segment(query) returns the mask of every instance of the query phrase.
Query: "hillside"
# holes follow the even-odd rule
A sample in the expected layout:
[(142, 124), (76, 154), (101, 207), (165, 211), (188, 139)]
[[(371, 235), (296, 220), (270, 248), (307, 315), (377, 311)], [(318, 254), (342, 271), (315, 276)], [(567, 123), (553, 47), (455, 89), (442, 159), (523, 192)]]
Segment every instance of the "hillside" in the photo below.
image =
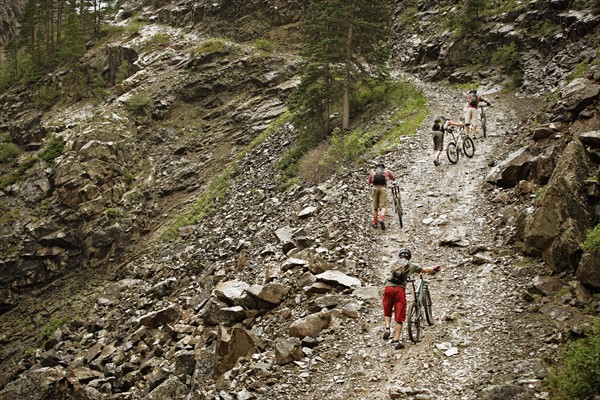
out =
[[(28, 85), (17, 85), (1, 95), (0, 131), (24, 150), (14, 164), (0, 164), (4, 183), (14, 170), (24, 171), (1, 190), (0, 398), (162, 399), (341, 398), (521, 399), (550, 398), (544, 381), (559, 344), (582, 335), (600, 309), (598, 254), (579, 249), (587, 230), (598, 223), (598, 152), (600, 72), (597, 61), (599, 16), (590, 7), (570, 8), (569, 2), (534, 2), (487, 17), (472, 51), (500, 61), (493, 51), (513, 42), (520, 58), (520, 86), (513, 92), (500, 90), (516, 81), (506, 65), (491, 64), (479, 69), (467, 65), (465, 43), (445, 28), (460, 11), (449, 3), (397, 4), (391, 71), (395, 79), (409, 81), (427, 96), (429, 116), (414, 135), (405, 137), (383, 156), (374, 153), (315, 184), (285, 185), (280, 178), (279, 161), (295, 140), (297, 130), (285, 120), (286, 100), (298, 81), (300, 34), (303, 1), (181, 2), (165, 5), (124, 2), (112, 22), (116, 26), (139, 25), (134, 33), (125, 29), (87, 52), (82, 62), (94, 73), (108, 78), (127, 73), (100, 97), (76, 100), (59, 97), (47, 110), (34, 107), (37, 90), (61, 85), (69, 71), (59, 71)], [(425, 327), (422, 340), (403, 349), (397, 351), (382, 340), (381, 296), (388, 261), (405, 245), (411, 248), (419, 265), (442, 265), (442, 272), (430, 278), (434, 308), (434, 325)], [(434, 167), (430, 147), (430, 127), (436, 115), (462, 116), (465, 89), (475, 81), (492, 106), (488, 111), (489, 137), (476, 139), (476, 156)], [(388, 230), (374, 230), (370, 225), (368, 171), (380, 157), (397, 175), (404, 203), (405, 227), (399, 228), (393, 209), (388, 212)], [(206, 217), (187, 226), (177, 224), (201, 203), (207, 209)], [(267, 38), (275, 45), (272, 53), (259, 49), (254, 41)], [(64, 147), (55, 159), (42, 157), (58, 142)], [(211, 190), (223, 180), (232, 186), (224, 195)], [(372, 119), (385, 119), (390, 109)]]

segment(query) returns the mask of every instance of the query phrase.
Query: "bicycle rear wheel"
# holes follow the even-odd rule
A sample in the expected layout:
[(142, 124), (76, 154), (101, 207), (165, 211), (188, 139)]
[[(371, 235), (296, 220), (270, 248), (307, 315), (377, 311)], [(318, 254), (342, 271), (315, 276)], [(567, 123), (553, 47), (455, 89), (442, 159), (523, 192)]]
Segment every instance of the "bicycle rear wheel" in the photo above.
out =
[(464, 152), (467, 157), (472, 158), (474, 154), (475, 150), (475, 146), (473, 141), (471, 137), (465, 137), (463, 141), (463, 148)]
[(399, 224), (402, 229), (403, 226), (403, 220), (402, 222), (403, 210), (401, 205), (401, 201), (399, 197), (398, 197), (394, 199), (394, 204), (399, 220)]
[(455, 142), (450, 142), (447, 147), (447, 157), (451, 164), (455, 164), (458, 162), (459, 156), (459, 150)]
[(429, 325), (433, 325), (432, 303), (429, 290), (427, 286), (425, 286), (423, 290), (423, 303), (425, 314), (426, 320)]
[(421, 310), (418, 306), (416, 302), (413, 302), (410, 307), (407, 321), (409, 338), (414, 344), (420, 340), (421, 332)]

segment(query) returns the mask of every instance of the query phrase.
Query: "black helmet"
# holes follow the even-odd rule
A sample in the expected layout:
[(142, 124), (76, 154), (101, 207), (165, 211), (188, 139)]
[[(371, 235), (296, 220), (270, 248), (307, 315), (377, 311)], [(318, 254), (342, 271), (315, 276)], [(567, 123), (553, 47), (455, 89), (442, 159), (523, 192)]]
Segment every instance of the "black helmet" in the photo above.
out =
[(376, 163), (376, 167), (378, 168), (382, 168), (385, 169), (385, 166), (383, 162), (381, 161), (377, 161)]
[(475, 89), (470, 89), (468, 93), (470, 94), (473, 93), (471, 94), (476, 94), (477, 92), (477, 90)]
[(441, 125), (442, 124), (446, 121), (446, 118), (443, 116), (439, 116), (435, 119), (434, 123), (437, 123)]
[(400, 257), (405, 256), (410, 260), (412, 256), (411, 252), (410, 250), (406, 248), (401, 248), (398, 254)]

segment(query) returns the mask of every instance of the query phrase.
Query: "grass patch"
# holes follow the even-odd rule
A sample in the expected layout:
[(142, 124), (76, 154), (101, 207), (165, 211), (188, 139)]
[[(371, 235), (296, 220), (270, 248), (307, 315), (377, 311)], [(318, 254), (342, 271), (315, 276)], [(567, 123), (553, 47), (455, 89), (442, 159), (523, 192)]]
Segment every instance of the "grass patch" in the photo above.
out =
[(43, 342), (47, 341), (58, 328), (66, 323), (68, 319), (65, 317), (61, 317), (59, 318), (52, 318), (41, 328), (40, 332), (40, 336)]
[(216, 52), (229, 52), (232, 46), (230, 42), (225, 39), (221, 38), (208, 38), (201, 43), (190, 51), (190, 56), (195, 58), (209, 53)]
[(64, 145), (63, 140), (55, 136), (49, 143), (47, 147), (40, 153), (38, 157), (46, 162), (50, 162), (61, 155), (62, 155), (64, 149)]
[(146, 47), (153, 49), (158, 49), (163, 48), (169, 45), (171, 41), (171, 36), (166, 33), (160, 32), (151, 36), (145, 43)]
[(135, 115), (146, 115), (149, 109), (152, 104), (152, 100), (147, 93), (139, 93), (131, 96), (131, 97), (124, 101), (125, 108), (131, 113)]
[(584, 241), (581, 245), (582, 249), (587, 252), (593, 252), (600, 249), (600, 223), (593, 228), (587, 231), (586, 235), (586, 239)]
[(273, 43), (266, 39), (259, 39), (254, 42), (254, 45), (258, 50), (269, 53), (273, 51), (274, 47)]
[(558, 400), (575, 399), (590, 399), (596, 395), (600, 386), (600, 318), (596, 318), (593, 326), (586, 334), (584, 338), (570, 342), (561, 347), (559, 351), (559, 359), (556, 366), (550, 368), (548, 377), (546, 382), (552, 399)]
[(10, 142), (2, 142), (0, 145), (0, 163), (7, 164), (13, 162), (22, 152), (20, 147), (14, 143)]
[(36, 163), (36, 158), (30, 157), (23, 161), (17, 168), (17, 169), (6, 175), (0, 177), (0, 190), (4, 190), (7, 187), (17, 182), (25, 173), (29, 169)]
[(239, 172), (237, 163), (243, 158), (252, 150), (262, 143), (272, 134), (280, 129), (284, 124), (290, 120), (290, 114), (284, 113), (279, 118), (272, 122), (269, 126), (236, 156), (224, 170), (221, 174), (210, 181), (207, 188), (191, 208), (188, 212), (178, 217), (173, 225), (164, 231), (162, 236), (164, 240), (171, 240), (177, 237), (180, 228), (187, 226), (196, 224), (210, 214), (214, 208), (216, 203), (226, 195), (232, 183), (235, 176)]

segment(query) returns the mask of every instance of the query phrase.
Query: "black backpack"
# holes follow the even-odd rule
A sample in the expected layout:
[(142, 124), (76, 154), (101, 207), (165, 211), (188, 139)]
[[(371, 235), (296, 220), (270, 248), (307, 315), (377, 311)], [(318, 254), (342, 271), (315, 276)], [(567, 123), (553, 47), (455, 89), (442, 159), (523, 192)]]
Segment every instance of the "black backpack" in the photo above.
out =
[(386, 185), (385, 169), (381, 167), (377, 167), (375, 171), (373, 182), (374, 185)]
[(406, 284), (409, 269), (407, 265), (402, 267), (397, 267), (393, 269), (392, 274), (390, 281), (395, 284), (402, 285)]
[(469, 98), (469, 104), (472, 106), (477, 107), (477, 95), (472, 93)]
[(432, 130), (437, 131), (435, 130), (440, 131), (443, 133), (445, 133), (445, 125), (446, 119), (443, 117), (438, 117), (434, 122), (434, 124), (432, 128)]

